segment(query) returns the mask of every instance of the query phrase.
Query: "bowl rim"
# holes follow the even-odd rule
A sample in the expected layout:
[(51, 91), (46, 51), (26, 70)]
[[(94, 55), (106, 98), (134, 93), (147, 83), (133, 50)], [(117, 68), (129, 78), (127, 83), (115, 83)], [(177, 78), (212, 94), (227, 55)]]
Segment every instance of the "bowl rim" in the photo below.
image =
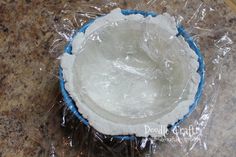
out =
[[(191, 115), (191, 114), (195, 109), (197, 105), (198, 105), (202, 95), (205, 79), (205, 66), (204, 59), (199, 48), (192, 37), (191, 36), (185, 29), (181, 24), (177, 25), (178, 34), (175, 36), (182, 36), (189, 46), (196, 54), (198, 57), (199, 68), (198, 68), (197, 72), (200, 76), (200, 81), (198, 85), (198, 89), (195, 95), (194, 101), (189, 107), (189, 112), (186, 114), (180, 119), (172, 124), (168, 124), (168, 129), (172, 129), (171, 130), (175, 128), (182, 122)], [(60, 65), (59, 68), (59, 75), (60, 89), (64, 100), (66, 105), (70, 110), (84, 125), (89, 126), (90, 126), (88, 120), (83, 117), (81, 113), (79, 113), (77, 107), (74, 102), (65, 88), (65, 82), (63, 76), (63, 70)], [(83, 25), (80, 29), (76, 30), (72, 37), (64, 49), (64, 53), (72, 54), (72, 42), (77, 33), (85, 32), (88, 27), (98, 18), (103, 16), (100, 16), (95, 19), (90, 20), (90, 21)], [(155, 12), (151, 12), (139, 10), (129, 10), (131, 9), (126, 10), (122, 9), (121, 12), (123, 15), (140, 14), (144, 16), (145, 17), (150, 16), (155, 17), (159, 15)], [(117, 136), (108, 135), (117, 139), (124, 140), (133, 140), (137, 137), (134, 135), (115, 135)]]

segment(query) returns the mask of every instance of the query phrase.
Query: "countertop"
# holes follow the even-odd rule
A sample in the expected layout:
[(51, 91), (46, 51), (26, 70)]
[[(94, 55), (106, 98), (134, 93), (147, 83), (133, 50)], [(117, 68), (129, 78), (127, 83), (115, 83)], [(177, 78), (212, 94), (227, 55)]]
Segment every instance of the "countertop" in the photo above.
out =
[[(55, 30), (55, 25), (61, 18), (62, 12), (68, 5), (70, 9), (85, 12), (85, 7), (94, 6), (101, 7), (106, 1), (86, 0), (82, 1), (67, 1), (61, 0), (47, 1), (39, 0), (35, 1), (27, 0), (23, 1), (7, 0), (1, 0), (0, 3), (0, 157), (7, 157), (16, 156), (20, 157), (35, 156), (78, 156), (82, 152), (78, 152), (76, 147), (71, 147), (70, 138), (67, 134), (66, 130), (61, 125), (62, 121), (61, 114), (63, 106), (62, 97), (59, 90), (58, 71), (59, 62), (57, 58), (61, 52), (61, 50), (64, 45), (62, 40), (61, 45), (52, 51), (52, 46), (54, 39), (62, 39)], [(207, 125), (205, 129), (206, 135), (203, 140), (205, 145), (204, 150), (199, 143), (188, 155), (192, 157), (205, 156), (235, 156), (236, 152), (236, 78), (236, 46), (231, 43), (231, 50), (224, 59), (221, 71), (221, 85), (219, 88), (219, 93), (215, 99), (214, 107)], [(183, 0), (187, 11), (181, 12), (191, 19), (200, 5), (210, 4), (209, 9), (214, 9), (214, 14), (207, 18), (209, 29), (217, 30), (210, 33), (207, 38), (199, 37), (200, 45), (204, 51), (209, 51), (209, 53), (204, 53), (204, 57), (210, 62), (210, 51), (214, 51), (210, 41), (218, 41), (222, 36), (227, 35), (234, 42), (236, 42), (236, 14), (222, 0), (216, 0), (196, 2), (193, 0)], [(155, 11), (164, 12), (166, 11), (174, 14), (175, 9), (169, 10), (168, 6), (175, 8), (181, 7), (178, 1), (170, 1), (171, 5), (165, 6), (166, 1), (159, 2), (154, 0), (148, 1), (143, 0), (140, 4), (145, 3), (150, 3), (150, 8)], [(109, 2), (109, 6), (113, 7), (132, 8), (135, 6), (134, 0), (127, 1), (123, 0), (118, 0), (117, 4)], [(160, 152), (154, 156), (181, 156), (168, 149), (168, 147), (160, 145)]]

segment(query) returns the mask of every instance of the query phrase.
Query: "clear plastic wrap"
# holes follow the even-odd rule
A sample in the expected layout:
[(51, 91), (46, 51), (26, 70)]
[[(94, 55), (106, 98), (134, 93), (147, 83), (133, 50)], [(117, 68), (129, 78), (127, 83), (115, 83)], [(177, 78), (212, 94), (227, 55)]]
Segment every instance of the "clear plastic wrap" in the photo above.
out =
[[(65, 132), (63, 142), (60, 147), (62, 150), (56, 149), (56, 144), (52, 141), (49, 148), (50, 156), (110, 156), (134, 157), (143, 156), (186, 156), (200, 149), (207, 151), (207, 131), (205, 130), (212, 112), (219, 93), (221, 79), (223, 74), (222, 69), (226, 59), (229, 55), (231, 51), (233, 42), (226, 30), (218, 27), (217, 20), (218, 13), (216, 8), (205, 2), (196, 1), (191, 3), (187, 0), (179, 1), (151, 0), (147, 1), (112, 1), (90, 2), (80, 2), (80, 5), (76, 6), (65, 5), (63, 9), (54, 19), (54, 25), (55, 29), (59, 35), (51, 45), (50, 52), (55, 59), (64, 53), (64, 47), (72, 40), (75, 33), (88, 22), (106, 14), (117, 7), (125, 9), (138, 10), (161, 14), (166, 12), (175, 18), (177, 25), (182, 25), (192, 38), (200, 49), (205, 61), (205, 83), (201, 99), (196, 108), (190, 116), (173, 127), (169, 127), (168, 133), (165, 137), (157, 138), (146, 137), (146, 138), (139, 137), (125, 138), (117, 138), (113, 136), (108, 136), (100, 133), (88, 125), (86, 125), (77, 118), (70, 110), (62, 99), (59, 103), (63, 105), (62, 114), (62, 128)], [(150, 28), (146, 28), (146, 34), (145, 38), (153, 37), (147, 34), (150, 33)], [(143, 48), (147, 48), (152, 51), (152, 45), (147, 46), (143, 45)], [(136, 70), (140, 75), (145, 72)], [(168, 96), (172, 92), (165, 92)], [(174, 56), (165, 56), (169, 59)]]

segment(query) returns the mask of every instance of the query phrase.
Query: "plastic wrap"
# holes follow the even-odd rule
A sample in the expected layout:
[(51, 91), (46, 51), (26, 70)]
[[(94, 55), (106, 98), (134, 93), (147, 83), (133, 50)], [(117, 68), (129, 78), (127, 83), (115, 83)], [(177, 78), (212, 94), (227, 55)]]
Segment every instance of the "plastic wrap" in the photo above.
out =
[[(102, 1), (98, 3), (93, 3), (81, 2), (82, 6), (72, 6), (66, 5), (63, 9), (54, 19), (55, 25), (55, 29), (59, 35), (54, 41), (50, 49), (50, 53), (57, 58), (66, 51), (70, 51), (68, 45), (72, 40), (78, 30), (85, 27), (88, 22), (93, 20), (108, 13), (112, 10), (119, 7), (123, 9), (145, 11), (151, 14), (158, 14), (167, 13), (174, 17), (178, 26), (183, 26), (184, 30), (179, 27), (179, 32), (182, 30), (190, 39), (196, 43), (200, 50), (205, 62), (204, 75), (205, 82), (200, 101), (194, 105), (193, 109), (189, 111), (189, 115), (178, 121), (175, 124), (168, 127), (168, 134), (164, 137), (154, 138), (150, 137), (120, 136), (109, 136), (100, 133), (90, 126), (88, 122), (75, 112), (71, 112), (71, 108), (68, 108), (68, 103), (64, 96), (62, 116), (62, 121), (61, 125), (65, 132), (65, 142), (64, 144), (71, 156), (125, 156), (129, 157), (146, 156), (187, 156), (197, 147), (207, 151), (207, 143), (206, 139), (207, 133), (204, 133), (219, 93), (221, 78), (223, 74), (222, 69), (225, 59), (231, 51), (231, 46), (233, 43), (227, 32), (222, 31), (222, 28), (218, 28), (218, 24), (211, 23), (210, 18), (214, 17), (217, 11), (209, 4), (195, 1), (195, 6), (189, 7), (188, 0), (181, 1), (177, 2), (173, 1), (167, 1), (151, 0), (149, 1), (133, 1), (125, 2)], [(55, 149), (53, 141), (50, 148), (50, 156), (64, 156)], [(146, 28), (143, 40), (150, 38), (151, 28)], [(156, 56), (157, 59), (162, 58), (176, 58), (176, 56)], [(147, 46), (143, 45), (143, 48), (153, 51), (152, 45)], [(218, 35), (217, 40), (211, 38), (216, 32)], [(137, 68), (135, 72), (146, 75), (143, 71), (138, 71)], [(171, 92), (167, 90), (164, 94), (171, 95)], [(169, 75), (162, 72), (159, 74), (162, 76)], [(164, 64), (163, 60), (158, 60)]]

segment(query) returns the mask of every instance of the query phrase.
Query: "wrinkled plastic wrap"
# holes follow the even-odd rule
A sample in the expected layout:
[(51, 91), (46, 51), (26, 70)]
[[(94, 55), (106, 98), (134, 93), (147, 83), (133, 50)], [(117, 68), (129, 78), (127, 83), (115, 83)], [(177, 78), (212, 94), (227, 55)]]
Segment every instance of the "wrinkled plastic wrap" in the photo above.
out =
[[(60, 55), (64, 53), (64, 49), (73, 38), (76, 31), (77, 31), (88, 22), (106, 14), (117, 7), (124, 9), (141, 10), (161, 14), (166, 12), (175, 17), (177, 25), (182, 25), (189, 34), (200, 49), (205, 61), (205, 83), (201, 99), (193, 113), (187, 118), (173, 127), (169, 127), (168, 133), (165, 137), (157, 138), (153, 138), (149, 137), (145, 138), (140, 137), (124, 138), (117, 138), (113, 136), (104, 135), (98, 132), (90, 126), (83, 123), (76, 117), (62, 100), (60, 103), (64, 103), (62, 113), (62, 121), (61, 125), (65, 132), (65, 147), (74, 152), (73, 156), (87, 156), (96, 157), (101, 156), (118, 157), (159, 156), (187, 156), (196, 147), (200, 147), (207, 151), (207, 145), (206, 138), (207, 134), (205, 130), (212, 112), (219, 93), (220, 82), (223, 74), (222, 70), (222, 66), (231, 49), (232, 42), (227, 32), (224, 32), (215, 24), (208, 19), (213, 18), (217, 11), (209, 4), (198, 1), (195, 2), (195, 6), (189, 6), (188, 0), (178, 1), (180, 2), (159, 0), (150, 0), (148, 1), (102, 1), (97, 3), (83, 2), (81, 6), (70, 6), (66, 5), (60, 13), (54, 19), (54, 25), (55, 29), (59, 35), (52, 44), (49, 52), (57, 59)], [(63, 156), (57, 153), (52, 142), (50, 149), (50, 156)], [(217, 41), (211, 37), (213, 32), (218, 32)], [(166, 89), (165, 95), (173, 94)], [(152, 50), (152, 46), (144, 47)], [(150, 34), (150, 28), (146, 31)], [(174, 56), (167, 56), (166, 58), (170, 57)], [(160, 74), (165, 76), (163, 73)]]

